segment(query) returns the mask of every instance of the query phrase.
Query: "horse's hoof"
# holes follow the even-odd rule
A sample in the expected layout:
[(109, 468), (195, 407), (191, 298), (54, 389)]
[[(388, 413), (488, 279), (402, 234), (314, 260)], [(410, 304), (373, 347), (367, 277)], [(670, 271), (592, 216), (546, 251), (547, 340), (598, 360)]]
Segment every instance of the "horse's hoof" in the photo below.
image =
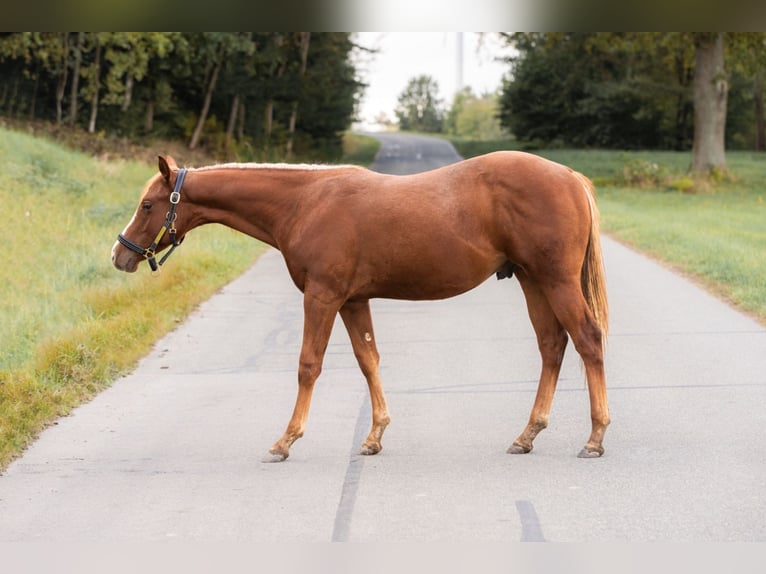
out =
[(590, 449), (585, 447), (578, 453), (578, 458), (588, 459), (601, 457), (604, 451), (604, 448), (594, 449)]
[(364, 443), (360, 449), (360, 454), (365, 456), (369, 456), (378, 454), (382, 450), (382, 446), (378, 444), (379, 445), (371, 445)]
[(505, 451), (509, 454), (526, 454), (532, 451), (532, 447), (526, 447), (515, 442)]
[(277, 463), (285, 461), (289, 455), (284, 453), (274, 453), (270, 452), (262, 458), (261, 463)]

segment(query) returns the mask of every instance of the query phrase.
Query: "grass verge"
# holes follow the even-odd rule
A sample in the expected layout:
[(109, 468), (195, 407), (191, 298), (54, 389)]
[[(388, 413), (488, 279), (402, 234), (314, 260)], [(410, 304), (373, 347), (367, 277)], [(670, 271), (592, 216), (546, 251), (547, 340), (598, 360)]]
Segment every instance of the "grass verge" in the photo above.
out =
[(131, 217), (144, 184), (157, 168), (138, 162), (97, 160), (32, 136), (0, 129), (0, 199), (4, 208), (4, 220), (0, 228), (0, 242), (9, 255), (0, 272), (0, 471), (46, 426), (110, 384), (118, 376), (131, 370), (157, 339), (175, 327), (193, 308), (250, 266), (264, 247), (256, 241), (219, 225), (196, 229), (155, 279), (143, 264), (135, 275), (119, 273), (111, 266), (110, 251), (116, 235)]
[(599, 201), (604, 229), (618, 239), (674, 266), (698, 279), (707, 287), (753, 315), (766, 325), (766, 203), (763, 193), (734, 190), (712, 194), (692, 195), (671, 192), (601, 187), (599, 194)]
[(369, 166), (373, 161), (381, 145), (380, 141), (372, 137), (354, 133), (348, 132), (344, 134), (343, 143), (343, 147), (344, 157), (342, 163), (346, 163), (364, 166)]

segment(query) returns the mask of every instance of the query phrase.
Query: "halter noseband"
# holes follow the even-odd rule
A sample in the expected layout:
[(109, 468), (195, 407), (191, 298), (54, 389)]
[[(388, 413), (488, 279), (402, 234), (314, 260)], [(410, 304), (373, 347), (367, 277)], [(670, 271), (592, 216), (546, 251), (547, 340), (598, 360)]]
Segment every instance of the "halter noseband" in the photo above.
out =
[[(122, 233), (118, 234), (118, 241), (124, 246), (136, 253), (146, 258), (153, 272), (158, 271), (173, 251), (182, 243), (184, 238), (176, 243), (176, 232), (175, 223), (177, 206), (180, 201), (180, 193), (187, 171), (184, 167), (178, 173), (177, 179), (175, 183), (173, 191), (170, 196), (170, 209), (167, 214), (164, 224), (158, 233), (153, 242), (148, 248), (144, 248), (126, 238)], [(160, 259), (159, 263), (155, 260), (155, 255), (158, 245), (166, 232), (168, 232), (172, 245), (166, 254)]]

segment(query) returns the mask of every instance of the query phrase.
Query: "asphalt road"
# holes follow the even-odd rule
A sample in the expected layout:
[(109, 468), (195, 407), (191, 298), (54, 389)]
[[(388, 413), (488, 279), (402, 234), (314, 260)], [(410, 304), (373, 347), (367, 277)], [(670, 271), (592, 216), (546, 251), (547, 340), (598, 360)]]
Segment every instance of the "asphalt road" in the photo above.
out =
[[(576, 459), (590, 429), (588, 398), (576, 353), (568, 348), (549, 428), (538, 437), (532, 454), (515, 457), (504, 452), (526, 423), (533, 400), (540, 363), (520, 288), (515, 281), (492, 279), (463, 296), (440, 302), (373, 301), (372, 306), (381, 357), (381, 372), (392, 416), (381, 455), (365, 458), (355, 454), (369, 426), (368, 394), (341, 323), (337, 323), (315, 392), (306, 435), (293, 446), (289, 460), (278, 465), (259, 462), (283, 430), (293, 407), (302, 322), (301, 297), (290, 282), (279, 252), (271, 251), (239, 279), (201, 306), (186, 323), (159, 342), (134, 372), (48, 430), (0, 478), (0, 541), (154, 541), (166, 539), (252, 541), (534, 541), (766, 541), (766, 328), (649, 259), (605, 238), (604, 247), (612, 313), (607, 369), (612, 419), (601, 460)], [(403, 173), (417, 168), (417, 156), (428, 168), (457, 157), (444, 142), (406, 136), (386, 136), (376, 168)]]

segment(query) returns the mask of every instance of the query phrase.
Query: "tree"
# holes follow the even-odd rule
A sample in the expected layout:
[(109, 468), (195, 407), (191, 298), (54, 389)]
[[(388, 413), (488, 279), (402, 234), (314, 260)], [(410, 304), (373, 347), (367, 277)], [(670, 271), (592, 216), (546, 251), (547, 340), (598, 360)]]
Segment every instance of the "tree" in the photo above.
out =
[(275, 101), (280, 95), (280, 88), (288, 63), (287, 49), (285, 39), (285, 34), (280, 32), (270, 33), (270, 38), (266, 39), (261, 49), (263, 56), (261, 63), (261, 74), (264, 78), (264, 87), (268, 97), (264, 109), (263, 134), (266, 145), (270, 144), (274, 126)]
[[(520, 53), (511, 63), (513, 76), (505, 85), (501, 98), (501, 119), (518, 137), (548, 143), (556, 141), (569, 145), (594, 145), (608, 147), (655, 147), (692, 150), (691, 171), (700, 175), (726, 171), (725, 149), (728, 142), (752, 141), (757, 149), (766, 140), (761, 73), (766, 63), (766, 33), (699, 33), (673, 32), (669, 33), (625, 33), (549, 34), (519, 33), (504, 36)], [(732, 126), (738, 131), (735, 135), (726, 126)], [(733, 95), (736, 106), (728, 105)]]
[(85, 34), (84, 32), (79, 32), (77, 36), (77, 42), (74, 48), (74, 65), (72, 75), (72, 80), (70, 88), (70, 110), (69, 123), (70, 127), (74, 127), (76, 123), (78, 108), (79, 84)]
[(708, 174), (713, 170), (726, 172), (725, 143), (725, 133), (727, 106), (727, 99), (729, 88), (728, 76), (724, 64), (724, 33), (696, 33), (695, 38), (694, 116), (694, 142), (692, 152), (692, 172), (698, 174)]
[(198, 47), (198, 57), (209, 63), (211, 67), (205, 83), (205, 89), (202, 107), (189, 143), (189, 148), (193, 149), (197, 147), (200, 141), (203, 129), (208, 116), (221, 70), (227, 60), (240, 52), (252, 54), (254, 47), (248, 33), (202, 33)]
[[(105, 49), (104, 60), (108, 63), (104, 83), (106, 92), (102, 100), (104, 104), (118, 106), (122, 114), (128, 114), (136, 99), (141, 104), (146, 104), (150, 109), (141, 114), (150, 126), (153, 122), (154, 109), (157, 103), (156, 89), (158, 84), (168, 81), (166, 76), (171, 62), (174, 67), (183, 66), (181, 34), (149, 32), (129, 33), (120, 32), (101, 34)], [(131, 132), (130, 126), (126, 125), (126, 130)], [(170, 61), (170, 55), (176, 56)]]
[[(131, 72), (136, 81), (133, 87), (139, 100), (143, 105), (141, 126), (144, 133), (149, 133), (155, 130), (155, 119), (158, 114), (167, 114), (180, 106), (174, 95), (182, 80), (191, 75), (191, 51), (189, 45), (189, 35), (176, 32), (169, 33), (146, 33), (145, 40), (136, 49), (146, 54), (146, 64), (138, 66), (140, 73)], [(166, 120), (164, 129), (168, 130)]]
[[(311, 35), (311, 32), (299, 32), (300, 55), (300, 65), (298, 73), (299, 95), (302, 89), (306, 72)], [(293, 102), (288, 129), (288, 137), (286, 147), (286, 155), (289, 160), (293, 155), (293, 148), (299, 104), (299, 99), (297, 96)]]
[(360, 92), (363, 86), (356, 77), (356, 71), (351, 62), (350, 56), (355, 47), (348, 33), (312, 33), (305, 75), (298, 85), (298, 90), (300, 97), (300, 112), (296, 126), (295, 146), (297, 151), (300, 144), (304, 151), (313, 149), (312, 155), (325, 161), (340, 154), (342, 150), (342, 133), (350, 127), (357, 104)]
[(398, 104), (395, 111), (401, 129), (435, 133), (442, 132), (444, 113), (441, 107), (442, 103), (438, 96), (438, 84), (431, 76), (421, 75), (411, 79), (402, 93), (398, 96)]
[(98, 114), (99, 98), (101, 75), (101, 62), (102, 44), (99, 38), (99, 33), (94, 34), (95, 48), (95, 59), (88, 74), (89, 76), (89, 87), (91, 98), (91, 111), (89, 119), (88, 128), (88, 133), (94, 133)]
[(620, 33), (591, 34), (535, 33), (518, 33), (505, 37), (520, 52), (511, 62), (511, 74), (504, 85), (500, 99), (501, 124), (521, 139), (548, 144), (555, 142), (567, 145), (629, 148), (686, 147), (690, 123), (687, 74), (689, 55), (678, 46), (655, 36)]
[(51, 51), (53, 54), (52, 61), (54, 68), (53, 75), (57, 78), (56, 85), (56, 122), (59, 126), (63, 120), (63, 102), (69, 70), (68, 63), (69, 41), (69, 32), (57, 32), (53, 38), (51, 43), (53, 47)]
[(205, 83), (206, 87), (202, 107), (188, 145), (189, 149), (194, 149), (198, 146), (209, 111), (214, 91), (217, 83), (220, 70), (224, 63), (225, 49), (223, 39), (223, 34), (211, 33), (203, 34), (203, 38), (200, 44), (200, 53), (204, 60), (212, 64), (212, 70), (209, 69), (209, 74)]
[(730, 97), (728, 101), (727, 132), (736, 132), (727, 136), (727, 146), (730, 142), (740, 145), (744, 143), (759, 151), (766, 149), (766, 120), (764, 116), (763, 85), (766, 62), (766, 33), (760, 32), (732, 33), (726, 35), (726, 56), (731, 76), (730, 87)]
[(447, 113), (444, 124), (446, 132), (462, 138), (480, 140), (500, 139), (503, 133), (498, 116), (498, 94), (486, 94), (479, 97), (474, 94), (470, 87), (467, 87), (455, 94), (452, 105)]

